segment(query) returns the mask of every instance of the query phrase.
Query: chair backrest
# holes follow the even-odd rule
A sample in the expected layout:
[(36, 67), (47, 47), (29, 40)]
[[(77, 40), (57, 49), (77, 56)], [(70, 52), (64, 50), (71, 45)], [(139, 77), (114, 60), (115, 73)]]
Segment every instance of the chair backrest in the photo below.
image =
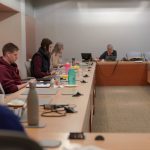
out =
[(33, 150), (31, 149), (36, 150), (43, 150), (43, 149), (38, 143), (27, 137), (28, 136), (23, 133), (14, 131), (0, 130), (0, 149), (5, 150)]
[(133, 58), (143, 58), (143, 56), (141, 52), (127, 52), (126, 55), (127, 59), (129, 60)]
[(146, 51), (148, 52), (144, 52), (143, 54), (145, 61), (150, 61), (150, 51)]
[(4, 89), (3, 88), (0, 82), (0, 94), (4, 94), (5, 95)]
[(25, 64), (26, 69), (27, 73), (27, 77), (31, 77), (31, 69), (30, 71), (31, 67), (31, 61), (26, 61)]

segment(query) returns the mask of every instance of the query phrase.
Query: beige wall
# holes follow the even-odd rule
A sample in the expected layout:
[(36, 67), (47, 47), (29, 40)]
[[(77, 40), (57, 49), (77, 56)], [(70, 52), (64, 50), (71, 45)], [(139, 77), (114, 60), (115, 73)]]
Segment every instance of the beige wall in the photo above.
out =
[(35, 15), (34, 12), (34, 8), (32, 4), (32, 1), (30, 0), (26, 0), (26, 6), (25, 11), (26, 9), (26, 15), (25, 19), (26, 23), (26, 48), (27, 52), (26, 54), (27, 60), (32, 58), (32, 56), (35, 52), (36, 51), (35, 40), (35, 27), (36, 21), (34, 15)]
[[(5, 19), (4, 17), (4, 13), (6, 16), (7, 12), (3, 13), (0, 14), (1, 17), (0, 18), (3, 18), (0, 22), (0, 49), (2, 49), (3, 45), (9, 42), (12, 42), (18, 46), (20, 50), (20, 56), (17, 62), (18, 66), (20, 70), (21, 77), (24, 78), (26, 77), (26, 71), (24, 63), (26, 59), (26, 45), (25, 22), (25, 4), (24, 0), (5, 0), (7, 1), (3, 1), (3, 5), (4, 4), (14, 9), (19, 10), (20, 10), (19, 12), (15, 14), (12, 11), (12, 13), (9, 17), (8, 15)], [(0, 54), (2, 55), (2, 53), (0, 50)]]
[(35, 18), (31, 16), (27, 16), (26, 14), (26, 45), (27, 55), (26, 53), (27, 60), (32, 58), (33, 54), (36, 52), (35, 39)]
[(0, 0), (0, 4), (1, 3), (16, 10), (19, 11), (21, 11), (20, 6), (20, 2), (23, 0)]
[[(2, 49), (2, 48), (5, 43), (12, 42), (16, 44), (17, 45), (19, 46), (17, 47), (21, 47), (21, 26), (20, 22), (21, 22), (20, 14), (18, 13), (16, 14), (11, 16), (0, 22), (0, 40), (1, 38), (0, 43), (0, 49)], [(0, 53), (2, 54), (1, 50)]]
[[(18, 46), (20, 50), (19, 53), (19, 58), (17, 62), (18, 66), (20, 70), (21, 75), (23, 78), (27, 76), (25, 74), (24, 62), (23, 62), (25, 59), (24, 50), (22, 46), (22, 42), (21, 27), (21, 14), (19, 13), (16, 14), (0, 22), (0, 49), (2, 49), (3, 45), (9, 42), (12, 42)], [(1, 56), (2, 55), (2, 51), (0, 51)]]
[(123, 57), (127, 51), (146, 51), (150, 50), (149, 38), (150, 32), (149, 28), (150, 26), (150, 1), (140, 0), (136, 1), (132, 0), (124, 0), (120, 1), (116, 0), (75, 0), (77, 1), (71, 0), (56, 0), (52, 1), (44, 0), (46, 1), (37, 0), (35, 5), (36, 7), (36, 47), (38, 47), (40, 42), (43, 37), (48, 37), (54, 41), (54, 42), (59, 41), (63, 42), (65, 46), (63, 57), (68, 58), (75, 56), (76, 58), (80, 58), (80, 53), (84, 51), (92, 52), (95, 57), (98, 56), (105, 50), (108, 43), (113, 43), (114, 47), (118, 52), (119, 58)]
[[(130, 0), (132, 1), (126, 0), (121, 1), (111, 0), (75, 0), (77, 1), (71, 0), (55, 0), (51, 1), (47, 0), (42, 1), (40, 0), (36, 0), (34, 8), (30, 0), (26, 0), (26, 6), (24, 0), (0, 0), (3, 3), (14, 9), (21, 11), (16, 14), (11, 15), (5, 19), (1, 19), (0, 24), (0, 49), (7, 42), (13, 42), (19, 46), (21, 51), (21, 55), (18, 63), (21, 71), (22, 76), (25, 76), (25, 69), (24, 64), (27, 55), (29, 59), (39, 46), (42, 39), (46, 37), (50, 38), (54, 43), (58, 41), (63, 42), (65, 47), (63, 55), (64, 60), (73, 57), (80, 58), (80, 52), (92, 52), (95, 57), (98, 56), (105, 50), (108, 43), (112, 43), (114, 47), (118, 51), (119, 59), (123, 57), (127, 51), (150, 51), (149, 37), (150, 33), (149, 26), (150, 28), (150, 1), (138, 0), (139, 1)], [(4, 16), (9, 14), (4, 13), (0, 18), (4, 18)]]

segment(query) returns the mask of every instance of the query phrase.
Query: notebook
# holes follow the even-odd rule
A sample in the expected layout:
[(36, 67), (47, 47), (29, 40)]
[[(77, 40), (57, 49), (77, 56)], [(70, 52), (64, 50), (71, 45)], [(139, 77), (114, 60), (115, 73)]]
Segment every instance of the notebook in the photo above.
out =
[(74, 95), (77, 91), (78, 90), (72, 89), (67, 89), (69, 88), (65, 89), (66, 88), (62, 89), (62, 90), (61, 94), (64, 95)]
[[(49, 88), (50, 87), (50, 83), (40, 82), (36, 84), (36, 88)], [(29, 85), (27, 85), (27, 88), (29, 88)]]
[[(27, 97), (23, 98), (19, 99), (21, 98), (18, 99), (12, 99), (9, 103), (8, 101), (7, 105), (12, 106), (23, 106), (26, 102), (27, 104)], [(39, 105), (49, 104), (51, 101), (52, 100), (50, 96), (47, 98), (39, 98)]]
[[(59, 89), (49, 88), (37, 88), (36, 90), (38, 95), (56, 95), (58, 90)], [(30, 88), (26, 88), (24, 92), (23, 91), (22, 95), (28, 95), (29, 89)]]

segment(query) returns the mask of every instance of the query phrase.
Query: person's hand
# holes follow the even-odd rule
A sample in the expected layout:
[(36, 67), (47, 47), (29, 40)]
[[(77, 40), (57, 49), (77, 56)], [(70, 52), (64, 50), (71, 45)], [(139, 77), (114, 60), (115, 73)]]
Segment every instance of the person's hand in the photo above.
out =
[(58, 67), (60, 68), (64, 66), (63, 64), (59, 64)]
[(51, 75), (55, 75), (56, 73), (57, 72), (53, 70), (52, 72), (51, 70)]
[(33, 83), (37, 82), (36, 79), (31, 79), (28, 81), (28, 85), (29, 83)]
[(95, 58), (95, 59), (92, 60), (96, 62), (100, 61), (100, 59), (99, 58)]

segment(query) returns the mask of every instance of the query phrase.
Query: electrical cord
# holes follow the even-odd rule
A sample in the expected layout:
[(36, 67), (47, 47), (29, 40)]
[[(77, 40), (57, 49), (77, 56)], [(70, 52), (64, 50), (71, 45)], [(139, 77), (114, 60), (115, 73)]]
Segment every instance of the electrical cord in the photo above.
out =
[(41, 113), (42, 118), (43, 117), (62, 117), (66, 116), (67, 112), (68, 112), (68, 108), (72, 108), (70, 109), (73, 110), (72, 113), (76, 112), (74, 109), (76, 106), (75, 104), (69, 104), (71, 105), (65, 104), (67, 105), (61, 105), (49, 104), (45, 104), (44, 106), (43, 104), (44, 110), (47, 110)]
[(107, 76), (102, 72), (101, 67), (100, 69), (101, 75), (103, 75), (105, 77), (111, 77), (115, 72), (117, 68), (119, 61), (116, 61), (116, 62), (113, 68), (111, 73)]
[(46, 111), (42, 112), (41, 116), (44, 117), (61, 117), (66, 116), (66, 112), (65, 109), (63, 110), (54, 110)]

